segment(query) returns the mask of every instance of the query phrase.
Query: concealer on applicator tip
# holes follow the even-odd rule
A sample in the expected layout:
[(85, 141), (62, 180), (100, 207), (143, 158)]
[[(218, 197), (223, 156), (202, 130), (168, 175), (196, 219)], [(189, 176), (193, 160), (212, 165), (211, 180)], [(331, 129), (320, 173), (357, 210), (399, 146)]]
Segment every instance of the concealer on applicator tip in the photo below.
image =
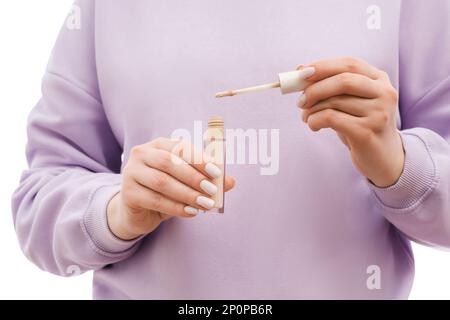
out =
[(295, 92), (299, 92), (304, 90), (307, 84), (307, 80), (306, 79), (310, 77), (314, 74), (315, 70), (313, 67), (306, 67), (301, 69), (287, 72), (279, 73), (278, 76), (279, 81), (262, 85), (239, 89), (233, 90), (224, 91), (216, 93), (215, 97), (218, 98), (229, 97), (241, 94), (256, 92), (262, 91), (275, 88), (280, 88), (281, 94), (289, 94)]

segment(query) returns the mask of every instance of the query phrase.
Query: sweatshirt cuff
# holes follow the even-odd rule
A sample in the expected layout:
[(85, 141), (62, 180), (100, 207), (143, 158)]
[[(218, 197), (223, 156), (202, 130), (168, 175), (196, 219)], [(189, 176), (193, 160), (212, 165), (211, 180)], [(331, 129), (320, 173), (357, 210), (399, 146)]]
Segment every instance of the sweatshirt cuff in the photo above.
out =
[(113, 254), (118, 253), (122, 253), (133, 247), (143, 237), (128, 241), (120, 239), (113, 234), (108, 225), (107, 218), (107, 206), (109, 202), (120, 190), (121, 187), (119, 183), (118, 185), (106, 186), (101, 187), (95, 191), (91, 197), (84, 219), (85, 228), (89, 236), (98, 249), (105, 252)]
[(431, 154), (425, 142), (417, 135), (408, 133), (400, 132), (405, 152), (405, 162), (403, 171), (398, 181), (392, 186), (385, 188), (380, 188), (369, 182), (371, 188), (379, 202), (386, 207), (399, 210), (412, 208), (421, 203), (434, 188), (436, 183), (436, 168)]

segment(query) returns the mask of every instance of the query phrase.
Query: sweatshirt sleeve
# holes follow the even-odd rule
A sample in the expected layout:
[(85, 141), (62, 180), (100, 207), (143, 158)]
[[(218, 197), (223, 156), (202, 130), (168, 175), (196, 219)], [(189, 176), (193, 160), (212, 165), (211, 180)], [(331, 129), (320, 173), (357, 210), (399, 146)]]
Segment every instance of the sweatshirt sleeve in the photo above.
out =
[(26, 151), (29, 168), (23, 172), (19, 185), (12, 197), (13, 218), (20, 245), (26, 256), (39, 267), (52, 273), (68, 277), (75, 270), (85, 271), (100, 268), (127, 258), (135, 252), (139, 241), (124, 241), (114, 236), (107, 226), (106, 209), (109, 200), (120, 191), (121, 178), (120, 171), (122, 150), (110, 127), (101, 101), (96, 73), (94, 34), (94, 16), (95, 0), (80, 0), (75, 2), (67, 21), (59, 35), (42, 82), (42, 97), (30, 113), (27, 128), (28, 140)]
[(409, 0), (403, 1), (400, 28), (400, 110), (402, 122), (401, 136), (403, 141), (406, 158), (403, 172), (398, 182), (394, 185), (383, 189), (370, 185), (386, 218), (409, 238), (426, 245), (450, 249), (450, 54), (450, 1), (445, 0), (433, 1)]

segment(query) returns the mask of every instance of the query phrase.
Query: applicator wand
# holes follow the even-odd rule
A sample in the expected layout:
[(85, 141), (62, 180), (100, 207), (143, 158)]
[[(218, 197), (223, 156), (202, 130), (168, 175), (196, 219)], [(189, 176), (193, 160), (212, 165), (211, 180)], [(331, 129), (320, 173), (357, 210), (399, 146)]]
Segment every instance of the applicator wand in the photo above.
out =
[(303, 69), (287, 72), (279, 73), (278, 75), (279, 81), (262, 85), (239, 89), (233, 90), (224, 91), (216, 93), (215, 97), (218, 98), (229, 97), (241, 94), (264, 91), (265, 90), (276, 88), (280, 88), (282, 95), (301, 91), (305, 88), (307, 83), (306, 79), (313, 75), (315, 68), (309, 67)]

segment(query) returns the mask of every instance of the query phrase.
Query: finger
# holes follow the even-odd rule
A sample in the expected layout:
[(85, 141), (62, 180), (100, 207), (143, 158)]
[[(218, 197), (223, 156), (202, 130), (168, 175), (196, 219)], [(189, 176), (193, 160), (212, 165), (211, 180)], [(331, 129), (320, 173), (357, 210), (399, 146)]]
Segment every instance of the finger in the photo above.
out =
[(235, 179), (229, 176), (225, 176), (224, 183), (224, 191), (227, 192), (235, 187), (236, 181), (235, 183)]
[[(318, 131), (326, 128), (330, 128), (341, 134), (346, 138), (350, 140), (355, 139), (355, 140), (362, 136), (363, 132), (361, 118), (355, 117), (337, 110), (331, 109), (326, 109), (311, 115), (308, 119), (308, 126), (314, 131)], [(361, 136), (357, 135), (361, 134)]]
[(380, 70), (376, 68), (364, 60), (352, 57), (343, 57), (339, 58), (321, 60), (313, 63), (308, 67), (315, 67), (315, 73), (307, 80), (314, 82), (322, 80), (326, 78), (334, 76), (338, 74), (347, 72), (350, 73), (354, 73), (367, 76), (368, 77), (375, 80), (380, 78), (381, 74)]
[[(212, 183), (212, 179), (194, 168), (182, 159), (173, 154), (170, 154), (168, 151), (154, 148), (148, 148), (143, 160), (146, 165), (155, 169), (165, 172), (183, 183), (198, 191), (210, 194), (211, 187), (209, 187), (208, 181)], [(235, 186), (235, 181), (232, 177), (226, 176), (225, 179), (225, 192), (230, 190)]]
[(194, 168), (210, 177), (215, 178), (222, 176), (222, 171), (219, 166), (220, 164), (216, 164), (213, 159), (197, 148), (193, 145), (182, 140), (176, 140), (164, 138), (159, 138), (149, 143), (152, 147), (160, 149), (165, 150), (177, 156), (194, 167)]
[(325, 79), (315, 83), (308, 87), (304, 92), (298, 106), (304, 109), (309, 108), (321, 101), (328, 99), (334, 96), (345, 95), (349, 95), (357, 97), (370, 99), (378, 97), (381, 94), (377, 82), (365, 76), (349, 73), (342, 73)]
[(182, 203), (173, 200), (138, 183), (136, 183), (136, 187), (132, 188), (128, 196), (133, 203), (140, 208), (154, 211), (160, 214), (161, 220), (166, 220), (169, 218), (174, 216), (179, 217), (192, 217), (198, 214), (199, 212), (198, 208), (194, 208)]
[(310, 108), (303, 110), (303, 120), (307, 122), (308, 117), (313, 114), (321, 111), (327, 109), (333, 109), (341, 111), (354, 116), (361, 117), (369, 115), (374, 104), (374, 99), (369, 99), (359, 98), (351, 96), (341, 95), (343, 96), (337, 96), (321, 101)]
[[(136, 170), (133, 174), (133, 178), (140, 184), (165, 196), (177, 202), (184, 203), (196, 208), (200, 208), (205, 210), (209, 210), (213, 208), (215, 204), (213, 199), (212, 199), (205, 193), (199, 192), (172, 177), (166, 173), (143, 165), (141, 166), (137, 165)], [(217, 193), (218, 189), (215, 185), (208, 181), (209, 185), (204, 188), (209, 188), (210, 195)]]
[(209, 193), (211, 188), (211, 187), (208, 188), (212, 182), (210, 178), (200, 172), (181, 158), (162, 149), (151, 148), (147, 148), (143, 157), (143, 160), (146, 165), (154, 169), (167, 173), (179, 181), (198, 191)]

